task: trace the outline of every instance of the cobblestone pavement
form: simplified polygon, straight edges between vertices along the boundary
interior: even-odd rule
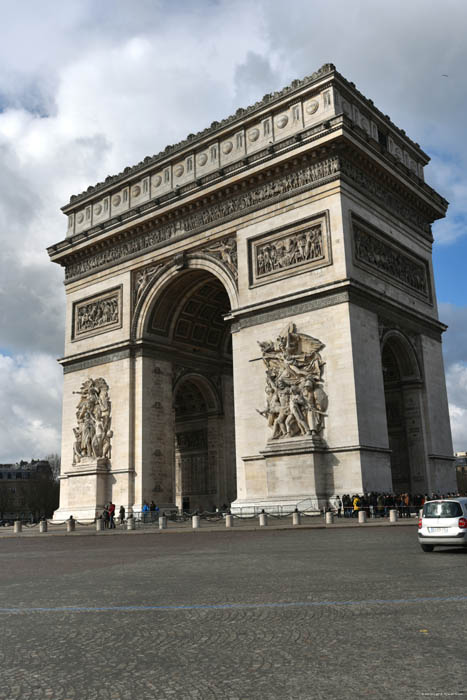
[[[309,699],[354,697],[409,698],[467,696],[465,661],[466,580],[467,552],[455,550],[421,553],[413,525],[393,528],[362,528],[199,532],[164,538],[155,533],[116,537],[20,537],[0,539],[0,700],[144,700],[149,699],[244,700]]]

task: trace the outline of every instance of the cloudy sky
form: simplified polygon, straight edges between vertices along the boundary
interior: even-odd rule
[[[464,133],[467,110],[467,2],[463,0],[333,0],[332,4],[314,0],[107,0],[0,0],[0,463],[41,456],[59,449],[61,386],[61,370],[55,359],[63,353],[64,317],[63,271],[49,262],[45,247],[65,237],[65,218],[59,210],[71,195],[148,156],[271,92],[331,61],[433,158],[426,172],[427,181],[451,202],[447,219],[434,227],[434,257],[441,319],[451,326],[443,339],[455,450],[467,449],[467,288],[463,278],[467,252],[467,140]]]

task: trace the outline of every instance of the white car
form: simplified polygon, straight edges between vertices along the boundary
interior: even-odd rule
[[[467,547],[467,498],[447,498],[447,499],[428,501],[424,504],[418,523],[418,537],[422,550],[426,552],[432,552],[435,546],[460,546]]]

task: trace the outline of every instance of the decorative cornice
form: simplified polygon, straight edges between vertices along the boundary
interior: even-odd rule
[[[443,323],[417,310],[412,312],[409,308],[355,279],[346,278],[298,295],[294,293],[270,299],[267,304],[260,303],[237,308],[230,315],[232,332],[237,332],[246,327],[250,327],[283,318],[294,316],[343,303],[352,303],[370,310],[379,316],[383,314],[389,321],[400,322],[401,318],[405,319],[405,328],[410,328],[412,332],[426,335],[440,342],[441,334],[448,328]]]
[[[98,183],[79,194],[71,196],[69,205],[63,206],[64,210],[103,191],[141,174],[160,165],[188,148],[192,149],[197,147],[200,143],[210,137],[214,137],[228,127],[234,127],[238,125],[268,107],[275,107],[286,98],[293,98],[304,89],[329,76],[329,85],[333,84],[330,78],[335,78],[337,84],[364,105],[369,112],[393,131],[406,144],[417,152],[417,156],[426,164],[429,160],[428,156],[421,150],[420,146],[409,138],[404,130],[396,126],[389,117],[376,108],[372,100],[367,98],[358,90],[353,82],[347,80],[343,75],[338,72],[333,63],[327,63],[309,76],[295,80],[291,84],[276,92],[267,94],[260,100],[245,108],[240,108],[232,115],[220,121],[215,121],[208,127],[196,134],[189,134],[187,138],[173,145],[169,145],[162,151],[155,155],[146,157],[136,165],[127,167],[121,172],[115,175],[106,177],[104,181]]]
[[[227,126],[233,125],[267,106],[271,105],[303,88],[308,86],[327,75],[335,72],[335,66],[331,63],[326,63],[309,76],[295,80],[289,85],[278,91],[266,94],[261,100],[245,108],[240,108],[232,115],[220,121],[213,121],[210,126],[195,134],[189,134],[187,138],[175,144],[166,146],[164,150],[155,155],[146,157],[135,166],[127,167],[121,172],[113,176],[107,176],[104,182],[100,182],[79,194],[70,196],[70,203],[74,204],[107,187],[112,184],[120,182],[132,175],[136,175],[150,166],[155,165],[189,146],[193,146],[206,137],[215,134]]]
[[[276,300],[269,308],[239,309],[235,311],[231,328],[233,332],[237,332],[245,328],[262,324],[281,319],[285,319],[294,316],[343,303],[349,302],[349,294],[347,289],[337,288],[332,288],[318,294],[307,295],[307,297],[294,300],[290,300],[286,296]]]
[[[95,354],[82,354],[76,357],[62,358],[60,361],[63,367],[64,374],[72,372],[84,370],[104,364],[110,363],[127,359],[133,355],[133,349],[129,346],[121,348],[110,348]]]

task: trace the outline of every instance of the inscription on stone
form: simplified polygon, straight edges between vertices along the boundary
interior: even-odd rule
[[[156,437],[155,444],[155,448],[152,453],[151,472],[153,483],[153,493],[159,493],[164,491],[164,486],[170,477],[170,463],[169,456],[166,452],[166,447],[164,436],[167,429],[168,421],[167,411],[164,409],[167,405],[167,378],[163,370],[157,364],[152,369],[151,395],[161,399],[151,412],[151,418]]]

